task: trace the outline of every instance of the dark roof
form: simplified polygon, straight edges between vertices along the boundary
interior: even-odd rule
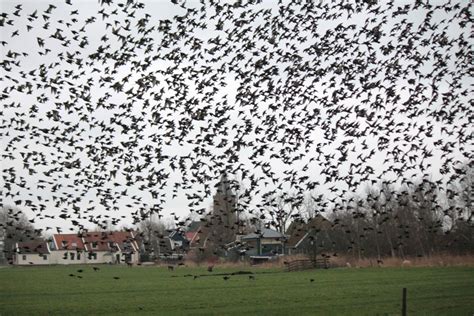
[[[246,235],[242,237],[242,240],[247,240],[265,238],[272,238],[274,239],[285,238],[285,235],[275,230],[264,228],[258,233],[251,233]]]
[[[194,221],[190,223],[187,227],[187,232],[194,232],[198,231],[202,224],[202,222],[200,221]]]
[[[309,234],[309,232],[305,231],[296,231],[298,232],[294,232],[290,237],[287,243],[287,247],[294,248],[298,246]]]
[[[48,248],[47,243],[44,241],[29,241],[27,242],[18,242],[18,253],[21,254],[49,254],[50,252]]]
[[[307,222],[307,223],[296,221],[291,224],[288,230],[291,235],[287,243],[287,247],[295,247],[299,244],[309,235],[321,230],[328,230],[331,226],[331,222],[324,217],[318,214]]]
[[[317,215],[308,221],[307,225],[309,229],[326,230],[330,229],[332,225],[332,223],[324,217],[321,215],[317,214]]]
[[[173,247],[171,243],[171,239],[170,238],[166,236],[167,237],[161,238],[158,241],[160,249],[160,255],[164,256],[168,256],[172,254],[173,254]]]
[[[301,230],[306,226],[306,222],[301,218],[298,218],[291,222],[291,223],[288,228],[287,227],[286,233],[291,236],[297,231]]]
[[[175,230],[171,232],[168,237],[173,240],[176,241],[180,241],[185,242],[187,240],[184,232],[177,230]]]

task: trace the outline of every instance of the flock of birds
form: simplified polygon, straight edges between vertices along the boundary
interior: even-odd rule
[[[472,160],[472,102],[469,84],[472,65],[472,5],[470,1],[417,1],[401,5],[394,1],[281,1],[272,4],[257,0],[187,2],[183,0],[172,0],[177,15],[159,20],[150,14],[146,4],[135,0],[101,0],[95,11],[74,1],[47,5],[43,2],[18,5],[0,15],[2,62],[0,125],[3,205],[11,204],[33,211],[32,221],[61,220],[75,231],[84,229],[90,223],[106,228],[109,224],[118,225],[131,216],[135,224],[163,211],[169,198],[188,198],[187,210],[199,215],[206,214],[208,199],[215,191],[213,186],[224,173],[237,176],[229,181],[238,198],[238,210],[253,210],[256,218],[268,220],[269,197],[284,191],[293,193],[287,200],[295,207],[300,206],[308,192],[327,192],[336,207],[344,205],[349,195],[368,183],[377,183],[381,178],[396,185],[410,185],[418,178],[440,173],[439,184],[452,183],[462,177],[462,164]],[[327,208],[327,199],[313,195],[317,210]],[[63,227],[47,226],[44,231],[61,232]],[[180,226],[184,219],[176,216],[176,223]]]
[[[68,274],[68,276],[72,278],[83,279],[83,273],[86,271],[83,269],[78,269],[76,270],[77,274],[73,273]],[[255,274],[254,276],[252,272],[247,272],[249,273],[242,273],[245,274],[251,274],[247,276],[250,281],[255,281],[256,279]],[[201,277],[199,276],[205,276],[203,275],[197,275],[185,274],[184,277],[193,277],[193,281]],[[94,272],[98,272],[101,270],[99,267],[93,266],[92,269]],[[214,266],[208,266],[207,271],[212,274]],[[230,276],[226,274],[221,278],[225,281],[229,280]],[[168,271],[174,271],[176,266],[172,265],[168,267]],[[115,280],[119,280],[122,279],[118,276],[111,277]],[[314,279],[310,279],[310,282],[314,282]],[[209,276],[210,274],[206,275]]]

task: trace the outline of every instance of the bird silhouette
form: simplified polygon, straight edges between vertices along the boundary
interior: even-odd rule
[[[258,1],[227,3],[215,2],[194,4],[172,1],[183,13],[156,21],[144,3],[101,1],[91,7],[92,17],[80,3],[66,0],[62,3],[11,6],[0,18],[2,52],[1,125],[3,192],[2,207],[8,203],[28,210],[30,224],[46,223],[45,231],[84,231],[89,224],[102,229],[127,223],[135,226],[157,214],[164,217],[166,202],[178,198],[191,213],[199,215],[203,225],[197,252],[204,256],[209,245],[215,245],[209,254],[223,254],[238,233],[254,231],[253,225],[284,230],[310,202],[321,213],[346,211],[360,227],[338,222],[332,227],[344,233],[344,251],[359,251],[367,238],[382,238],[387,231],[397,231],[391,243],[402,254],[411,233],[402,223],[404,216],[395,217],[393,204],[409,208],[425,203],[444,216],[463,211],[451,205],[442,205],[435,197],[447,193],[453,202],[460,199],[445,189],[469,174],[462,166],[472,166],[471,121],[469,44],[471,20],[470,4],[452,1],[434,5],[421,1],[397,6],[394,2],[361,1],[357,3],[292,1],[268,8]],[[351,195],[380,183],[382,188],[362,201]],[[189,222],[185,214],[169,213],[175,226],[184,230]],[[438,219],[426,225],[428,233],[440,231]],[[25,235],[35,239],[40,231],[25,228]],[[408,201],[407,194],[428,196]],[[420,214],[415,221],[426,222],[428,217]],[[21,43],[34,43],[32,52]],[[229,215],[230,207],[238,216]]]

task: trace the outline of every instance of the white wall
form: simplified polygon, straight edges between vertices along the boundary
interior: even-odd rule
[[[88,263],[110,263],[114,262],[114,258],[115,254],[111,254],[110,252],[95,252],[95,253],[97,256],[97,260],[89,259],[88,258]]]
[[[120,252],[113,253],[107,252],[95,252],[97,259],[93,258],[89,259],[89,252],[80,252],[80,257],[78,260],[78,252],[69,250],[52,250],[50,254],[46,254],[47,259],[43,260],[43,255],[35,254],[17,254],[15,258],[15,264],[20,265],[39,265],[58,264],[62,265],[81,264],[92,264],[115,263],[117,254],[120,254],[120,263],[124,264],[125,256]],[[132,254],[132,263],[137,264],[139,261],[139,253],[137,252]],[[74,259],[71,259],[71,253],[74,253]],[[26,255],[26,259],[22,258]]]
[[[36,254],[16,254],[15,260],[15,264],[20,265],[33,265],[31,264],[38,265],[46,265],[50,264],[51,254],[46,254],[42,255]],[[46,256],[46,260],[45,261],[44,256]]]
[[[78,257],[78,252],[70,250],[55,250],[51,251],[51,264],[66,264],[64,265],[73,264],[83,264],[87,263],[87,253],[83,252],[79,252],[80,256],[79,260]],[[74,259],[71,259],[71,253],[75,254],[74,255]]]

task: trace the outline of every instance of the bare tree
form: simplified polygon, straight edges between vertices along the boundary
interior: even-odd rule
[[[324,196],[325,195],[321,194],[310,193],[305,196],[300,214],[301,214],[302,219],[303,219],[307,221],[313,218],[319,213],[321,213],[325,211],[324,204],[328,204],[325,201]]]
[[[15,207],[5,206],[0,210],[0,247],[2,252],[0,256],[0,263],[8,262],[12,260],[15,251],[14,247],[17,242],[38,239],[41,235],[41,230],[35,229],[32,223],[32,220],[28,220],[27,216],[19,209]]]
[[[281,233],[285,234],[291,219],[301,217],[301,209],[303,205],[303,201],[302,197],[289,193],[283,192],[284,193],[268,195],[262,196],[266,201],[267,208],[267,212],[271,219],[270,224],[277,230]]]
[[[165,223],[151,214],[143,221],[138,224],[138,229],[144,241],[144,249],[145,253],[142,253],[149,259],[155,257],[159,257],[161,253],[160,248],[160,242],[164,237],[166,233],[167,227]]]

